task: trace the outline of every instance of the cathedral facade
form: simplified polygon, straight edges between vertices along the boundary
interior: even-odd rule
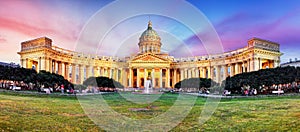
[[[184,79],[191,78],[210,78],[218,82],[222,82],[226,77],[231,76],[245,72],[249,72],[256,71],[260,69],[273,68],[279,66],[281,53],[280,52],[278,43],[273,42],[257,38],[250,39],[245,47],[232,51],[227,52],[220,54],[200,56],[195,56],[184,58],[177,58],[161,52],[161,39],[155,30],[153,30],[150,20],[147,28],[142,34],[139,39],[139,51],[136,55],[120,59],[115,57],[94,55],[89,55],[60,48],[52,45],[52,40],[46,37],[39,38],[27,41],[21,43],[21,51],[17,53],[20,55],[21,66],[25,68],[33,68],[38,71],[43,70],[62,75],[71,82],[75,84],[81,84],[87,78],[93,76],[104,76],[115,79],[121,83],[126,87],[138,87],[143,88],[147,79],[151,80],[154,88],[171,88],[178,82]]]

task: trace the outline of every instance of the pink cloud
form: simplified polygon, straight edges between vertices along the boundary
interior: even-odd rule
[[[7,41],[5,38],[0,35],[0,43],[3,43]]]
[[[27,1],[14,0],[10,1],[0,1],[0,5],[5,5],[0,8],[0,29],[6,29],[20,33],[28,36],[33,38],[43,36],[48,36],[55,37],[52,39],[61,39],[57,41],[64,43],[64,41],[75,41],[80,31],[82,26],[82,22],[77,20],[73,14],[69,14],[65,12],[59,8],[51,7],[51,5],[43,4],[39,4],[39,2],[31,1]]]
[[[7,29],[17,32],[25,34],[31,36],[35,36],[40,34],[38,33],[54,33],[55,31],[50,29],[35,27],[37,26],[30,25],[20,22],[13,20],[8,19],[3,17],[0,17],[0,28],[3,29]]]

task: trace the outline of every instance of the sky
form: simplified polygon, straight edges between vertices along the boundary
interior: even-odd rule
[[[283,54],[281,58],[281,63],[287,62],[290,58],[294,59],[300,57],[298,53],[300,49],[300,1],[298,0],[193,0],[183,1],[178,0],[154,1],[138,1],[133,0],[127,1],[89,0],[0,0],[0,61],[5,62],[9,62],[20,63],[20,57],[17,53],[21,47],[21,42],[45,36],[53,40],[53,45],[63,48],[75,51],[101,55],[116,56],[128,56],[138,52],[138,44],[140,35],[145,31],[149,20],[152,22],[153,29],[157,31],[161,38],[162,44],[162,51],[170,54],[176,57],[184,57],[202,55],[209,53],[213,49],[222,48],[224,52],[233,50],[247,46],[247,40],[256,37],[276,42],[280,44],[280,49]],[[221,46],[214,43],[205,43],[205,37],[216,32],[222,44]],[[196,9],[198,12],[194,14]],[[117,3],[122,3],[117,6]]]

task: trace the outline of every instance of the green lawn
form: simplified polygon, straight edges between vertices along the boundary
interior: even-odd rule
[[[296,131],[300,130],[300,96],[295,96],[291,97],[285,96],[280,97],[253,98],[241,99],[225,99],[220,102],[217,109],[210,119],[205,123],[201,125],[199,123],[199,117],[204,106],[206,99],[198,97],[192,109],[186,118],[176,127],[171,130],[174,131]],[[2,93],[0,95],[0,131],[102,131],[85,113],[76,97],[72,97],[53,95],[27,95],[12,93]],[[157,100],[149,104],[136,104],[128,101],[119,94],[108,94],[103,96],[111,108],[122,115],[134,119],[150,119],[167,111],[174,103],[178,96],[177,94],[164,94]],[[131,111],[130,108],[149,108],[149,111]],[[93,110],[99,110],[96,103],[90,102],[91,108]],[[79,102],[87,102],[90,100],[84,100],[84,99]],[[97,98],[102,95],[98,95],[91,98]],[[131,95],[134,96],[144,96],[142,95]]]

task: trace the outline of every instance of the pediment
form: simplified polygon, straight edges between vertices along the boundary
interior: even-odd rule
[[[133,58],[131,62],[169,62],[169,60],[167,59],[154,54],[148,54],[150,53],[146,54],[139,55],[134,58]]]

